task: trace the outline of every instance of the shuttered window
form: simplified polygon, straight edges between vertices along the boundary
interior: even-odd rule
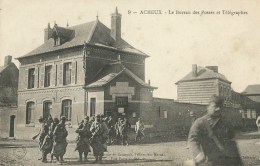
[[[51,83],[51,74],[52,66],[45,66],[45,72],[44,83],[44,87],[49,87]]]
[[[66,62],[68,63],[64,63],[63,70],[64,68],[63,72],[64,70],[63,75],[63,85],[67,85],[71,84],[72,78],[72,63],[70,62]]]
[[[35,68],[32,68],[28,70],[28,89],[30,89],[34,88],[35,78]]]

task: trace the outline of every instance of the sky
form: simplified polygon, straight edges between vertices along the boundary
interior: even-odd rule
[[[49,21],[52,27],[55,21],[60,26],[66,26],[67,22],[71,26],[95,20],[97,15],[100,21],[110,28],[111,16],[117,6],[119,11],[122,15],[122,22],[121,29],[123,38],[134,47],[151,56],[146,59],[146,81],[150,80],[152,85],[159,88],[153,92],[155,97],[177,99],[177,87],[175,83],[191,71],[192,64],[196,64],[199,66],[218,66],[219,72],[225,75],[232,83],[232,88],[238,92],[242,92],[248,85],[255,84],[260,84],[260,1],[254,0],[249,1],[241,0],[231,1],[217,0],[203,0],[199,2],[188,0],[179,1],[175,0],[166,0],[162,1],[148,0],[134,0],[130,1],[108,0],[100,0],[96,1],[90,0],[44,0],[0,0],[0,66],[2,66],[5,55],[11,55],[15,58],[23,55],[38,47],[43,43],[44,35],[44,31]],[[162,14],[142,14],[146,10],[161,10]],[[235,12],[237,11],[245,13],[239,15],[223,14],[223,10]],[[200,14],[193,14],[194,10],[200,12]],[[15,64],[19,67],[19,62],[14,60]],[[201,14],[203,10],[210,14]]]

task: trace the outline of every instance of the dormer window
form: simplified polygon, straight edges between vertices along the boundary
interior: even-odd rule
[[[74,30],[68,29],[69,28],[59,27],[56,23],[53,28],[52,36],[51,37],[53,38],[54,42],[54,46],[57,46],[61,45],[66,42],[72,39],[73,38],[75,33],[74,34]]]

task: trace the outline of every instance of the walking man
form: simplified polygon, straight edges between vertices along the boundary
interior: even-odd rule
[[[87,161],[88,161],[87,158],[89,152],[91,152],[90,146],[89,139],[91,136],[89,120],[89,118],[87,115],[84,119],[83,124],[82,123],[76,131],[77,134],[78,132],[78,138],[76,147],[75,151],[76,149],[79,153],[79,162],[82,162],[82,156],[84,153],[84,162]]]
[[[93,154],[95,157],[95,162],[93,163],[98,163],[96,162],[102,163],[102,158],[104,154],[104,150],[105,150],[103,145],[102,142],[104,131],[103,124],[102,126],[101,116],[99,115],[97,115],[94,122],[92,124],[90,130],[92,133],[92,137],[90,139],[91,145],[93,150]]]
[[[66,148],[68,143],[67,142],[66,138],[68,135],[68,133],[65,126],[66,117],[62,116],[60,122],[56,127],[53,133],[54,141],[54,143],[53,150],[56,158],[59,163],[62,164],[64,161],[63,157],[66,152]]]
[[[138,118],[138,121],[136,122],[135,129],[136,135],[135,139],[136,143],[137,141],[141,142],[141,140],[144,136],[144,132],[145,128],[141,118]]]
[[[202,117],[197,119],[193,124],[190,130],[188,140],[192,157],[196,165],[225,166],[235,165],[238,166],[242,165],[241,159],[239,153],[236,143],[233,139],[234,139],[234,133],[232,129],[231,125],[222,115],[223,105],[223,101],[219,96],[213,95],[211,99],[207,108],[207,114]]]

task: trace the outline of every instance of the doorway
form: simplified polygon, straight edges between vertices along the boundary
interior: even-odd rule
[[[52,107],[52,102],[50,101],[45,101],[43,105],[43,117],[46,121],[47,120],[51,113]]]
[[[14,127],[15,123],[14,125],[15,121],[14,122],[15,118],[15,115],[11,115],[10,118],[10,124],[9,137],[14,137]]]

